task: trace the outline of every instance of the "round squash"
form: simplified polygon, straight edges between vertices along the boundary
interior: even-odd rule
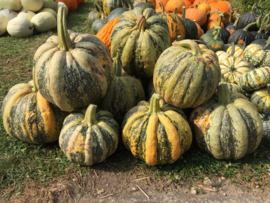
[[[34,26],[36,31],[41,33],[49,31],[56,28],[57,26],[56,18],[50,13],[48,12],[43,12],[36,14],[31,20]]]
[[[111,10],[112,11],[117,8],[122,7],[123,7],[122,4],[121,0],[103,0],[103,11],[106,17],[107,16],[110,14]]]
[[[0,15],[0,36],[6,33],[7,31],[7,26],[9,21],[6,17],[1,14]]]
[[[251,44],[247,46],[244,50],[243,55],[244,59],[250,63],[251,63],[256,67],[266,66],[270,66],[270,51],[265,49],[269,46],[269,43],[263,47],[259,45],[255,44]]]
[[[100,19],[102,14],[100,13],[102,12],[100,6],[98,4],[94,4],[96,10],[92,10],[91,13],[90,11],[87,18],[89,27],[92,27],[93,22],[98,19]]]
[[[19,15],[16,16],[20,17],[24,17],[31,21],[31,20],[36,14],[34,12],[30,11],[23,11],[17,14]]]
[[[234,92],[238,93],[242,93],[243,92],[242,88],[238,85],[234,83],[230,83],[226,82],[226,80],[221,79],[221,82],[218,84],[226,84],[230,93],[234,93]],[[216,95],[218,95],[218,90],[217,88]],[[221,77],[225,79],[224,75],[222,74],[223,76]]]
[[[116,151],[118,145],[119,139],[119,127],[117,123],[110,112],[102,110],[97,110],[97,106],[92,104],[87,108],[86,112],[74,112],[67,117],[64,121],[62,129],[60,135],[59,139],[59,143],[60,147],[70,161],[81,165],[85,165],[90,166],[96,163],[102,162]]]
[[[5,9],[7,9],[15,11],[20,11],[22,7],[21,0],[1,0],[0,3],[0,8]]]
[[[17,38],[27,37],[33,34],[34,28],[33,24],[27,18],[23,17],[16,17],[14,18],[8,22],[7,29],[8,33],[13,37],[19,37]]]
[[[101,101],[101,105],[102,109],[106,110],[112,113],[114,117],[115,120],[120,124],[121,124],[125,115],[131,108],[135,106],[141,101],[145,100],[145,95],[143,87],[140,81],[137,79],[127,74],[122,74],[121,64],[120,59],[116,57],[113,60],[115,72],[115,76],[111,86],[108,90],[106,94]]]
[[[182,9],[184,5],[185,7],[185,2],[182,0],[169,0],[167,3],[165,8],[167,13],[172,13],[177,6],[177,13],[181,13],[180,14],[182,13]]]
[[[70,112],[78,108],[86,107],[91,103],[95,103],[104,97],[113,79],[114,73],[111,59],[106,47],[98,38],[92,35],[88,34],[72,33],[68,34],[66,26],[65,7],[60,7],[58,14],[58,37],[54,36],[50,37],[45,43],[39,47],[34,56],[34,64],[36,77],[35,81],[40,92],[44,98],[58,106],[61,110]]]
[[[105,26],[107,22],[107,18],[105,18],[105,16],[103,12],[104,11],[100,11],[101,15],[101,17],[96,19],[92,24],[91,28],[94,35],[95,35]]]
[[[208,101],[214,93],[220,80],[220,76],[221,72],[216,54],[212,51],[208,49],[200,48],[197,43],[191,40],[183,40],[172,43],[173,45],[164,51],[159,58],[156,64],[154,72],[153,81],[156,93],[157,93],[164,99],[167,104],[180,108],[194,108]]]
[[[221,26],[220,32],[220,36],[219,36],[224,43],[225,44],[229,43],[228,42],[228,38],[229,40],[230,35],[229,31],[222,27]],[[210,29],[205,33],[211,33],[215,34],[217,33],[217,29],[216,31],[213,27],[212,29]]]
[[[220,36],[221,30],[220,32],[221,27],[219,26],[213,25],[214,27],[214,32],[212,33],[206,33],[200,37],[200,40],[204,42],[207,47],[215,52],[219,51],[224,49],[224,43]]]
[[[166,105],[160,106],[159,94],[153,94],[151,98],[150,104],[145,101],[141,101],[137,106],[132,108],[125,116],[122,126],[122,136],[123,142],[126,147],[135,157],[144,161],[150,166],[168,164],[174,163],[180,156],[182,154],[190,148],[192,141],[192,136],[191,131],[183,111],[170,105]]]
[[[201,26],[206,22],[207,18],[207,14],[204,10],[195,8],[190,8],[186,10],[186,12],[185,17],[193,21],[195,20],[197,24],[198,23]]]
[[[3,124],[6,131],[9,135],[19,140],[33,144],[41,144],[50,142],[54,142],[58,140],[63,122],[68,113],[62,111],[57,107],[46,100],[35,87],[32,86],[31,83],[21,83],[23,84],[18,84],[12,87],[4,99],[2,107],[2,112]]]
[[[21,3],[22,5],[26,10],[36,12],[40,10],[43,6],[43,0],[21,0]]]
[[[41,9],[38,13],[45,12],[47,12],[51,14],[55,17],[56,20],[57,18],[57,13],[53,10],[49,8],[45,8]]]
[[[121,61],[124,69],[128,74],[146,77],[152,77],[156,61],[160,55],[166,48],[170,46],[170,42],[169,31],[168,26],[166,21],[157,15],[153,9],[148,8],[143,10],[142,8],[135,8],[131,11],[128,11],[123,13],[118,23],[114,27],[110,36],[111,40],[111,50],[112,58],[116,57],[117,55],[121,57]]]
[[[270,112],[270,84],[267,84],[267,88],[266,89],[262,89],[254,92],[251,96],[251,101],[256,107],[259,113],[269,114]]]
[[[236,58],[240,57],[243,58],[243,54],[244,50],[239,46],[238,45],[234,45],[234,43],[231,44],[233,45],[230,45],[226,51],[228,54],[234,53],[233,54],[233,56]]]
[[[263,129],[263,134],[264,138],[268,139],[269,141],[270,139],[270,114],[266,114],[260,113],[261,121],[262,119]]]
[[[184,26],[186,32],[185,33],[185,39],[197,39],[198,37],[198,28],[195,22],[191,20],[186,18],[185,16],[186,10],[185,6],[183,6],[182,10],[182,14],[181,19],[183,20]]]
[[[109,22],[111,20],[121,17],[122,13],[127,12],[125,11],[129,11],[133,9],[133,6],[129,0],[122,0],[123,9],[122,7],[117,8],[110,12],[110,13],[107,17],[107,22]]]
[[[58,2],[58,0],[43,0],[43,7],[41,8],[49,8],[55,11],[57,10]]]
[[[4,16],[9,20],[13,19],[14,18],[19,14],[11,10],[7,9],[2,9],[4,10],[0,10],[0,14]]]
[[[241,29],[245,28],[248,25],[252,23],[256,22],[257,19],[260,14],[257,12],[253,12],[253,10],[255,7],[255,5],[254,5],[251,12],[246,13],[241,16],[238,23],[238,27]],[[253,25],[249,26],[247,30],[250,31],[258,31],[259,27],[258,24],[251,24]]]
[[[244,95],[237,93],[230,93],[226,84],[221,83],[218,88],[218,99],[213,97],[205,104],[193,110],[190,117],[189,122],[194,134],[195,139],[199,147],[212,155],[217,159],[239,159],[253,152],[260,144],[263,134],[263,128],[260,116],[256,108]]]
[[[155,10],[155,6],[151,3],[146,0],[144,0],[144,1],[139,3],[134,6],[134,8],[139,7],[144,9],[149,8],[151,8]]]

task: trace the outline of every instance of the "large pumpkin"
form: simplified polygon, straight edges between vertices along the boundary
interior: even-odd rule
[[[212,155],[217,159],[239,159],[253,152],[259,145],[261,141],[263,133],[263,128],[260,116],[254,105],[243,95],[238,93],[229,93],[227,85],[223,83],[218,86],[218,99],[213,97],[205,104],[193,110],[189,120],[196,141],[199,147]]]
[[[111,52],[112,58],[116,57],[117,55],[121,57],[121,61],[124,69],[128,74],[133,75],[148,77],[152,77],[155,64],[157,60],[160,55],[166,48],[170,46],[170,42],[169,31],[168,26],[166,21],[157,15],[153,9],[148,8],[143,10],[142,8],[135,8],[131,11],[128,11],[123,13],[119,21],[115,26],[112,31],[110,38],[111,38]]]
[[[33,144],[40,144],[57,141],[59,137],[61,128],[64,120],[68,113],[62,111],[57,107],[46,100],[35,87],[32,82],[27,83],[29,84],[24,83],[18,84],[12,87],[4,99],[1,112],[2,114],[4,128],[9,135],[19,140]]]
[[[119,127],[117,123],[110,112],[102,110],[97,110],[97,105],[89,105],[85,113],[84,112],[74,112],[67,117],[64,122],[60,135],[59,139],[59,143],[60,147],[70,161],[77,163],[81,165],[87,165],[89,166],[95,163],[99,163],[103,161],[112,154],[116,151],[118,145],[119,139]]]
[[[137,106],[132,108],[125,116],[122,126],[122,134],[123,142],[126,147],[135,157],[144,161],[149,165],[161,165],[174,163],[180,156],[182,154],[190,148],[192,141],[192,136],[191,131],[183,111],[170,105],[164,105],[160,106],[159,94],[153,94],[151,98],[150,104],[145,101],[141,101]]]
[[[266,66],[270,66],[270,50],[265,49],[267,48],[268,44],[266,46],[262,47],[261,45],[255,44],[250,44],[244,49],[243,56],[245,60],[251,63],[256,67]]]
[[[269,114],[270,112],[270,84],[267,84],[267,88],[265,89],[259,90],[254,92],[251,96],[251,102],[255,105],[257,109],[260,113]]]
[[[157,93],[169,104],[179,108],[194,108],[208,101],[214,93],[220,80],[220,75],[221,73],[216,54],[212,51],[208,49],[200,48],[197,43],[191,40],[183,40],[172,43],[174,44],[164,51],[157,61],[154,72],[153,81],[156,93]]]
[[[143,87],[140,81],[137,79],[127,74],[122,74],[121,70],[122,70],[121,62],[120,61],[117,57],[113,59],[114,63],[115,75],[112,85],[108,90],[106,94],[101,101],[101,105],[102,109],[107,110],[112,113],[116,121],[120,124],[121,124],[125,115],[131,108],[135,106],[141,101],[145,100],[145,95]]]
[[[105,96],[107,89],[111,84],[114,72],[111,59],[106,47],[97,37],[89,34],[70,33],[70,37],[66,28],[65,15],[65,7],[60,7],[58,14],[58,36],[53,36],[48,39],[45,44],[39,47],[34,56],[34,64],[36,77],[35,81],[42,96],[59,107],[61,110],[68,111],[72,111],[77,108],[86,107],[89,103],[93,103],[99,100]]]
[[[195,19],[196,23],[197,23],[201,26],[206,22],[207,18],[207,14],[204,10],[195,8],[190,8],[186,10],[186,12],[185,17],[189,19],[194,21]]]

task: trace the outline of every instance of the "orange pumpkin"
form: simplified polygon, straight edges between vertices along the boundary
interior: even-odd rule
[[[159,2],[163,2],[161,3],[165,6],[163,7],[166,7],[166,5],[168,1],[169,0],[156,0],[156,9],[160,9],[160,5]],[[161,12],[160,10],[159,12]],[[156,12],[157,12],[157,11],[156,10]]]
[[[172,13],[177,6],[177,13],[182,13],[182,7],[185,6],[185,2],[182,0],[169,0],[165,8],[166,12],[168,13]]]
[[[75,0],[70,0],[70,11],[76,11],[78,6],[78,2]]]
[[[191,4],[189,0],[183,0],[185,3],[185,7],[187,8],[191,7],[192,4]]]
[[[197,23],[195,21],[196,27],[197,25],[198,32],[197,39],[199,39],[204,33],[203,29],[201,29],[201,26]]]
[[[211,11],[215,12],[219,11],[221,12],[225,12],[225,22],[228,22],[230,14],[230,12],[232,8],[232,6],[230,2],[225,1],[221,1],[219,2],[210,4],[211,10]]]
[[[195,0],[192,5],[193,8],[196,8],[200,2],[201,5],[202,4],[205,2],[205,0]],[[216,3],[216,0],[206,0],[207,5],[208,4]]]
[[[197,24],[198,23],[201,26],[205,23],[207,19],[207,15],[205,11],[201,9],[194,8],[190,8],[186,10],[186,13],[185,17],[191,20],[195,20]]]
[[[97,33],[96,37],[100,39],[103,42],[107,48],[111,56],[111,44],[110,37],[112,30],[116,24],[118,22],[120,18],[116,18],[116,19],[111,20],[105,24],[103,28]]]
[[[201,4],[198,5],[197,8],[200,9],[204,10],[207,14],[208,15],[210,13],[211,9],[210,5],[207,3],[206,4],[206,0],[205,1],[205,2]]]
[[[207,21],[208,21],[208,23],[212,21],[219,21],[220,17],[220,14],[219,13],[213,12],[211,10],[211,13]],[[222,22],[224,23],[224,18],[222,18]]]

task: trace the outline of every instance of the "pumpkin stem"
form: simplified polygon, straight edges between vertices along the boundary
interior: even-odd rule
[[[250,70],[254,70],[255,68],[253,64],[251,63],[249,63],[249,66]]]
[[[94,3],[95,9],[99,12],[100,12],[100,8],[98,4]]]
[[[243,31],[247,32],[250,26],[251,27],[252,25],[256,25],[255,24],[259,27],[260,25],[261,17],[260,15],[256,22],[251,23],[246,26],[243,30]]]
[[[87,123],[89,127],[91,127],[97,123],[96,114],[97,105],[92,104],[90,105],[89,105],[86,111],[84,121],[83,119],[82,123]]]
[[[232,15],[234,11],[231,9],[230,9],[229,22],[230,23],[232,23]]]
[[[226,106],[226,105],[230,103],[231,99],[229,90],[227,85],[223,74],[221,74],[221,82],[219,83],[218,90],[218,100],[219,104]]]
[[[115,73],[115,77],[120,77],[122,74],[121,66],[122,68],[120,58],[118,55],[114,58],[113,59],[113,65]]]
[[[173,11],[174,12],[172,13],[177,15],[177,7],[175,7]]]
[[[72,50],[73,46],[73,44],[70,39],[67,29],[66,22],[66,17],[65,13],[66,11],[66,7],[62,6],[59,9],[57,19],[57,30],[58,34],[59,42],[58,48],[61,50],[66,51]]]
[[[156,114],[160,111],[160,107],[159,103],[160,97],[157,93],[154,93],[151,98],[150,103],[149,109],[146,114]]]
[[[237,13],[234,15],[236,15],[236,19],[233,25],[233,26],[237,26],[240,19],[240,17],[241,15]]]
[[[212,33],[216,33],[214,37],[214,40],[218,40],[219,37],[221,32],[220,29],[221,31],[221,26],[218,26],[214,24],[213,26],[214,28],[214,32]]]
[[[267,41],[267,43],[263,48],[264,51],[270,44],[270,36]]]
[[[267,84],[267,92],[269,96],[270,94],[270,84]]]
[[[35,81],[35,69],[34,66],[32,71],[33,77],[33,86],[31,90],[33,91],[31,92],[37,92],[37,89]]]
[[[140,29],[140,31],[144,31],[146,26],[147,26],[147,23],[145,17],[141,14],[139,17],[139,18],[136,25],[133,27],[133,31],[135,29]]]
[[[201,55],[200,49],[197,43],[192,40],[185,39],[187,40],[176,41],[171,44],[174,46],[180,46],[190,50],[191,52],[194,56]]]
[[[263,25],[266,24],[270,23],[269,22],[269,14],[268,14],[266,15],[265,15],[261,23],[260,24],[260,28],[257,33],[261,33],[264,27]]]
[[[233,56],[235,52],[235,45],[233,41],[231,44],[232,49],[230,55]]]
[[[180,36],[182,35],[178,35],[177,37],[177,41],[180,41],[184,39]]]
[[[186,9],[184,5],[182,8],[182,18],[185,19],[185,17]]]
[[[162,14],[166,14],[165,8],[162,2],[160,1],[159,3],[160,7],[162,10]]]

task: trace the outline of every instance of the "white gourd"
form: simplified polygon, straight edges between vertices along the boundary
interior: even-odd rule
[[[38,13],[44,12],[48,12],[52,14],[55,18],[56,20],[57,18],[57,13],[53,10],[49,8],[45,8],[41,9]]]
[[[4,15],[0,14],[0,36],[6,33],[7,31],[7,25],[9,21]]]
[[[7,29],[8,33],[13,37],[26,37],[32,35],[34,30],[33,24],[27,18],[23,17],[16,17],[8,22]]]
[[[54,10],[55,12],[57,10],[58,0],[43,0],[43,8],[49,8]]]
[[[22,7],[20,0],[0,0],[0,7],[3,9],[9,9],[15,11],[20,11],[20,10]]]
[[[19,13],[18,16],[19,17],[24,17],[30,20],[31,22],[31,20],[36,14],[34,12],[30,11],[23,11]]]
[[[22,5],[26,10],[36,12],[40,10],[43,6],[43,0],[21,0],[21,3]]]
[[[48,12],[42,12],[37,14],[32,18],[31,22],[34,24],[35,30],[42,33],[42,32],[46,32],[55,28],[56,28],[57,24],[55,17],[50,13]]]
[[[1,10],[0,13],[1,14],[5,16],[8,20],[10,20],[16,17],[17,15],[18,14],[14,11],[7,9],[3,9],[5,10]]]

